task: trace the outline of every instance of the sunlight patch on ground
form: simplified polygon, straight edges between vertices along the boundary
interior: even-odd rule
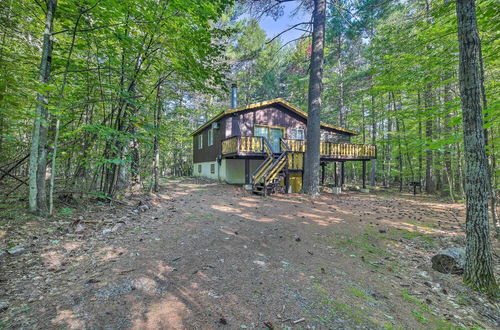
[[[133,321],[132,329],[140,330],[145,329],[184,329],[183,321],[190,312],[184,303],[183,303],[176,297],[170,294],[159,302],[152,304],[148,309],[144,317]]]
[[[58,270],[61,266],[62,268],[64,258],[64,254],[60,251],[50,250],[52,251],[48,251],[41,254],[42,261],[45,267],[46,267],[50,270]]]
[[[81,320],[77,319],[77,318],[71,310],[58,310],[57,312],[57,316],[53,319],[51,320],[52,324],[71,329],[81,329],[85,327],[85,323]]]
[[[258,216],[248,213],[241,213],[243,214],[239,214],[239,216],[245,219],[258,222],[266,222],[264,223],[276,222],[276,219],[267,217],[262,217]]]
[[[240,210],[233,207],[221,205],[211,205],[211,209],[212,208],[216,210],[221,212],[232,213],[238,213],[242,212]]]
[[[249,208],[254,208],[259,207],[259,204],[246,202],[239,202],[241,203],[237,203],[241,206]]]
[[[66,251],[70,252],[80,248],[82,245],[83,247],[83,242],[68,242],[63,245],[63,247]]]
[[[312,220],[312,222],[318,225],[323,226],[329,226],[333,224],[331,223],[339,223],[343,222],[343,219],[337,218],[329,217],[326,219],[316,219]],[[309,224],[306,222],[302,222],[307,224]]]
[[[436,235],[456,236],[460,236],[460,231],[445,230],[437,228],[431,228],[419,225],[415,225],[415,224],[397,221],[383,221],[381,222],[395,227],[401,229],[406,230],[412,232],[425,234]]]
[[[165,280],[166,278],[165,274],[168,273],[172,272],[174,269],[174,268],[168,265],[164,265],[164,262],[162,261],[157,261],[157,264],[155,268],[148,271],[148,273],[149,273],[157,277],[162,280]]]
[[[152,279],[144,276],[141,277],[133,280],[132,282],[135,288],[147,294],[151,295],[155,295],[157,291],[158,287],[158,285],[155,280]]]
[[[297,216],[299,217],[310,218],[320,218],[321,220],[322,216],[316,214],[310,213],[299,212],[298,214],[297,212]]]
[[[288,194],[287,197],[278,197],[274,196],[272,199],[274,200],[272,201],[277,201],[294,204],[302,204],[303,202],[302,200],[298,200],[294,199],[297,198],[297,195],[292,194]]]
[[[110,261],[117,258],[122,255],[126,253],[127,251],[126,249],[122,248],[105,247],[100,249],[96,252],[97,257],[103,261]]]
[[[325,210],[318,208],[314,208],[309,211],[319,214],[317,215],[327,216],[333,213],[333,211],[331,210]]]

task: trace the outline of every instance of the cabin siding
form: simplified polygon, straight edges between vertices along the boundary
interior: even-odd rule
[[[231,130],[228,136],[227,134],[226,137],[236,136],[240,135],[239,118],[239,116],[237,115],[232,115],[227,119],[231,124]]]
[[[193,136],[193,162],[196,163],[214,161],[218,155],[221,155],[222,151],[222,141],[226,136],[226,120],[222,120],[218,121],[219,125],[219,129],[214,129],[213,140],[213,145],[208,146],[208,131],[210,127],[205,128],[204,130],[197,134]],[[201,134],[203,137],[203,145],[202,149],[198,149],[198,136]]]
[[[193,136],[193,162],[198,163],[215,161],[216,157],[222,154],[222,140],[232,136],[250,136],[254,135],[254,125],[260,125],[285,127],[285,138],[289,138],[292,133],[292,129],[297,128],[304,130],[305,135],[307,135],[307,126],[306,119],[282,106],[277,104],[255,109],[251,109],[230,115],[226,118],[222,118],[218,121],[220,129],[214,130],[214,144],[208,147],[208,131],[210,127],[206,128],[197,134]],[[350,143],[350,134],[329,128],[321,127],[321,140],[324,141],[338,143]],[[198,137],[201,133],[203,137],[203,148],[198,150]]]
[[[233,136],[237,135],[250,136],[254,135],[254,125],[263,125],[284,127],[286,132],[285,138],[290,138],[293,128],[304,129],[305,136],[307,133],[307,124],[305,119],[280,105],[275,105],[255,110],[254,109],[243,112],[234,117],[234,118],[238,117],[237,123],[233,120]],[[350,143],[350,134],[341,132],[328,128],[321,128],[322,141],[341,143]],[[235,133],[237,124],[238,122],[240,134]]]

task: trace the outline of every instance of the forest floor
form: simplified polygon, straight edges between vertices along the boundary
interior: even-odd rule
[[[440,274],[431,268],[430,257],[441,248],[463,246],[464,205],[440,202],[434,197],[376,191],[371,193],[347,192],[337,196],[326,193],[315,199],[298,194],[278,195],[265,198],[253,195],[238,186],[222,185],[195,179],[166,180],[159,194],[133,195],[111,205],[90,201],[61,209],[58,215],[48,220],[33,219],[22,211],[23,205],[0,204],[0,328],[33,329],[85,328],[90,329],[213,329],[217,328],[238,329],[316,329],[389,328],[437,329],[457,327],[498,328],[500,324],[499,305],[463,287],[460,276]],[[495,259],[498,266],[498,245],[495,241]]]

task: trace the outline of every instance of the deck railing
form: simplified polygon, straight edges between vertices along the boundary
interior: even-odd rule
[[[364,144],[336,143],[329,142],[320,142],[320,155],[324,157],[333,157],[360,158],[376,158],[376,145]],[[306,141],[302,140],[286,140],[288,145],[290,146],[291,151],[296,152],[305,152],[306,148]]]
[[[340,156],[338,157],[369,158],[376,158],[376,145],[360,144],[339,144],[327,142],[321,142],[320,149],[320,154],[325,156],[334,157]]]
[[[264,138],[256,136],[235,136],[226,139],[222,141],[222,154],[229,154],[241,152],[242,153],[265,153],[263,139]]]
[[[334,142],[320,142],[320,153],[321,157],[326,157],[352,159],[359,159],[376,158],[376,146],[368,144],[332,143]],[[233,136],[222,141],[222,155],[244,153],[242,154],[255,153],[265,153],[264,144],[262,137],[252,136]],[[306,141],[302,140],[293,140],[287,139],[285,141],[291,152],[305,152],[306,148]]]

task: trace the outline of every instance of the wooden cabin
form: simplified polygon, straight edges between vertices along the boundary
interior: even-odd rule
[[[271,100],[226,110],[213,117],[192,133],[193,139],[193,175],[219,180],[232,184],[251,185],[254,192],[266,195],[281,189],[285,192],[297,192],[301,191],[307,133],[307,113],[282,99],[278,98]],[[329,162],[341,162],[342,166],[345,161],[363,161],[364,173],[366,170],[366,161],[376,157],[376,147],[372,145],[350,143],[351,137],[359,133],[325,123],[321,123],[320,159],[322,167],[322,182],[324,178],[324,166]]]

